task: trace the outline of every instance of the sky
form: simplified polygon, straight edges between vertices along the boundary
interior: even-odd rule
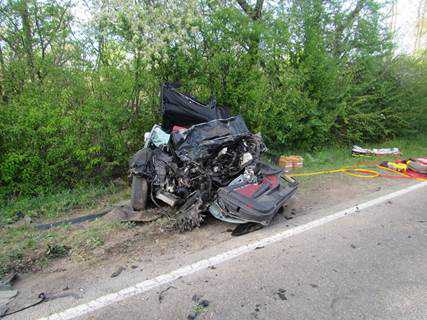
[[[400,52],[409,53],[413,52],[415,48],[415,39],[416,27],[417,13],[420,0],[398,0],[396,6],[396,39],[398,46]]]
[[[423,0],[396,0],[396,5],[394,25],[396,34],[395,40],[397,44],[399,53],[412,53],[415,48],[415,39],[416,27],[417,13],[420,1],[425,1]],[[83,6],[83,0],[81,0],[79,5],[73,9],[73,13],[81,22],[85,22],[90,18],[88,10]],[[353,3],[355,0],[351,0]],[[390,24],[392,22],[390,18]]]

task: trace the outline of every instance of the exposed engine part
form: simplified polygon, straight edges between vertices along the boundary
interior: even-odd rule
[[[169,192],[168,192],[161,189],[157,191],[156,198],[164,202],[170,206],[173,207],[177,206],[176,205],[180,200],[180,198],[176,196]]]
[[[202,199],[198,193],[194,193],[179,210],[176,215],[175,226],[180,232],[188,231],[200,226],[203,221],[205,216],[203,213],[205,210],[204,203]]]

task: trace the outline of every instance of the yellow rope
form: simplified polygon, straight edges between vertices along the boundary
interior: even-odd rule
[[[343,172],[343,169],[336,169],[332,170],[329,170],[313,172],[306,173],[292,174],[287,174],[292,177],[310,176],[316,175],[327,174],[334,173]]]
[[[362,178],[375,178],[379,176],[381,174],[374,170],[363,169],[359,168],[354,168],[345,167],[338,169],[328,170],[313,172],[294,174],[288,174],[289,176],[294,177],[298,177],[309,176],[325,174],[338,173],[343,173],[347,174],[351,176]]]
[[[344,171],[343,172],[348,175],[360,178],[375,178],[381,175],[380,174],[380,173],[374,170],[362,169],[354,168],[356,169],[347,169]],[[351,171],[363,173],[364,174],[359,174],[353,173]]]
[[[375,170],[365,169],[353,167],[342,167],[344,168],[336,169],[319,171],[303,173],[295,173],[297,174],[288,173],[287,175],[291,177],[301,177],[319,175],[326,174],[339,173],[343,173],[355,177],[369,179],[376,178],[381,176],[386,178],[387,176]],[[419,178],[413,177],[405,173],[399,172],[399,171],[377,165],[379,169],[388,171],[399,174],[404,178],[413,179],[419,181],[427,181],[427,178]]]

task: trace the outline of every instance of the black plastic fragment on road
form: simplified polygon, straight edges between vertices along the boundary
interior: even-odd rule
[[[51,301],[59,298],[70,297],[77,299],[78,299],[82,298],[77,294],[72,292],[69,292],[53,293],[51,294],[43,292],[38,295],[38,299],[34,302],[28,305],[13,311],[7,313],[8,309],[4,314],[0,314],[0,318],[6,317],[20,312],[38,305],[42,303],[47,301]]]
[[[281,288],[276,291],[276,295],[283,301],[289,300],[288,299],[286,295],[286,291],[288,290],[284,289]]]
[[[48,230],[48,229],[64,225],[69,225],[80,224],[80,223],[93,221],[105,215],[113,209],[109,207],[105,209],[98,213],[92,214],[87,215],[74,218],[51,223],[43,224],[36,225],[35,228],[38,230]]]
[[[250,223],[239,224],[232,232],[231,235],[234,236],[239,236],[243,235],[259,230],[263,228],[264,227],[260,224],[252,222],[248,222]]]
[[[205,308],[209,306],[209,301],[205,299],[204,299],[200,301],[199,304],[201,306]]]
[[[174,286],[170,286],[165,289],[161,291],[160,292],[158,296],[158,300],[160,304],[164,299],[165,295],[165,294],[168,290],[172,288],[175,289],[177,288]]]
[[[123,266],[120,266],[117,270],[112,273],[110,277],[113,278],[114,278],[120,275],[125,269]]]

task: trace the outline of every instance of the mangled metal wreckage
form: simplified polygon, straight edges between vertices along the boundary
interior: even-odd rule
[[[268,225],[280,209],[297,190],[297,182],[282,175],[282,171],[260,161],[260,156],[266,149],[260,135],[251,133],[240,116],[230,116],[224,108],[217,107],[215,101],[205,105],[197,101],[194,97],[180,93],[171,85],[162,85],[161,95],[162,126],[156,125],[145,138],[145,146],[134,155],[130,162],[130,170],[132,177],[132,205],[135,210],[145,210],[148,198],[158,206],[164,203],[176,209],[176,226],[182,231],[199,226],[208,212],[218,219],[228,222],[240,224],[251,222],[262,225]]]

